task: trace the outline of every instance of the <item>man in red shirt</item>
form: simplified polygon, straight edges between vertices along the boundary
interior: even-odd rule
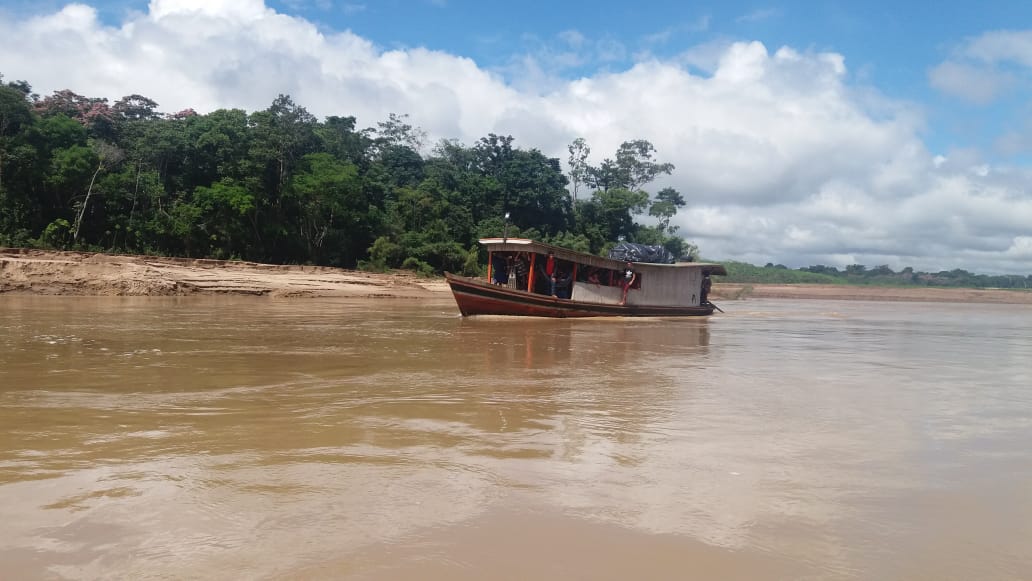
[[[557,273],[556,268],[554,252],[550,251],[547,256],[545,267],[545,273],[549,280],[550,286],[550,295],[554,297],[556,296],[556,284],[557,280],[556,277]]]

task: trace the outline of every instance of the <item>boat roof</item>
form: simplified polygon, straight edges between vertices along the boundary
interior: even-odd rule
[[[498,238],[483,238],[478,241],[492,252],[500,251],[529,252],[544,254],[551,252],[559,259],[596,267],[618,270],[624,267],[625,261],[617,260],[571,250],[535,241],[530,239],[496,237]],[[723,265],[714,263],[694,262],[678,262],[673,264],[635,262],[631,264],[661,268],[694,268],[703,270],[705,274],[726,275],[726,271]]]

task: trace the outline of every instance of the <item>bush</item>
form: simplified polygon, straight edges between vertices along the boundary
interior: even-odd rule
[[[401,246],[392,241],[388,236],[381,236],[375,240],[372,246],[368,249],[369,255],[369,263],[372,263],[376,268],[385,270],[390,267],[398,266],[401,262],[404,256],[404,252]]]
[[[358,260],[357,265],[357,269],[361,271],[382,273],[386,273],[389,269],[387,265],[383,261],[369,260]]]
[[[64,249],[67,247],[70,235],[71,227],[70,223],[66,220],[62,218],[58,218],[49,224],[44,230],[39,239],[40,246],[59,249]]]
[[[414,257],[409,257],[404,260],[401,267],[402,269],[414,271],[418,276],[430,277],[435,274],[435,269],[429,264]]]

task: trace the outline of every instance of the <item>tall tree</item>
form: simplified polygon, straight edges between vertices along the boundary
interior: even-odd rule
[[[96,167],[91,178],[72,228],[73,242],[78,240],[83,219],[87,211],[88,206],[98,175],[103,171],[120,163],[124,157],[124,152],[112,144],[100,141],[95,141],[91,144],[96,156],[97,162]]]
[[[620,169],[620,176],[626,180],[621,186],[631,190],[636,190],[653,181],[661,174],[671,174],[674,168],[672,163],[659,163],[653,160],[653,154],[656,150],[652,144],[646,140],[639,139],[622,143],[616,154],[616,164]]]
[[[660,229],[666,231],[672,235],[679,227],[669,225],[671,218],[675,215],[679,208],[684,207],[686,203],[682,195],[673,188],[665,188],[656,194],[656,198],[651,204],[649,208],[649,215],[658,218]]]
[[[615,160],[607,157],[598,167],[587,167],[586,172],[586,181],[590,187],[606,191],[615,188],[621,188],[629,190],[638,190],[655,179],[661,174],[670,174],[674,168],[673,164],[656,162],[653,158],[654,146],[646,140],[624,141],[616,152]]]
[[[395,113],[390,113],[388,120],[377,123],[377,128],[374,132],[377,137],[376,141],[382,146],[405,146],[417,151],[421,150],[426,140],[426,132],[407,123],[408,114],[399,115]]]
[[[341,266],[354,266],[358,259],[373,240],[372,234],[376,225],[367,220],[369,207],[363,191],[357,167],[349,162],[337,160],[328,153],[314,153],[305,156],[300,169],[292,178],[288,194],[298,206],[298,230],[305,244],[307,255],[319,263]]]
[[[591,151],[585,139],[581,137],[577,137],[568,147],[569,154],[568,163],[570,169],[569,174],[569,178],[572,189],[572,194],[573,200],[576,204],[580,185],[586,180],[589,167],[587,161]]]
[[[27,98],[27,94],[16,88],[0,84],[0,190],[3,186],[4,159],[16,136],[22,133],[23,129],[32,123],[32,113]]]
[[[113,113],[123,119],[133,121],[157,119],[160,115],[156,110],[158,104],[151,99],[137,94],[133,94],[122,98],[115,102],[112,108]]]

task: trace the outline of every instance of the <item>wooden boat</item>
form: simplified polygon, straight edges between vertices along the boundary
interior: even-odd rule
[[[462,315],[502,315],[555,317],[644,316],[710,316],[716,307],[706,298],[710,275],[727,275],[724,267],[718,264],[687,262],[668,264],[635,262],[630,263],[573,251],[525,239],[505,238],[486,238],[479,241],[488,251],[488,275],[486,280],[444,273]],[[546,270],[550,254],[556,275],[554,289]],[[625,292],[627,268],[633,271],[632,282]]]

